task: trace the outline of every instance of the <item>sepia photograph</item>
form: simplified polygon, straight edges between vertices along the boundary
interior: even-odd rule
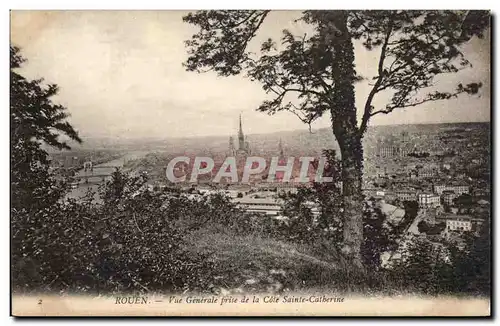
[[[491,59],[492,15],[490,10],[10,10],[10,315],[16,317],[78,317],[101,316],[130,317],[224,316],[433,317],[491,317],[492,287],[492,136]]]

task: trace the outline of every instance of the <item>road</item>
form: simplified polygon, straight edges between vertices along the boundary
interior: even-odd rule
[[[409,225],[401,234],[401,236],[398,242],[398,247],[395,251],[391,252],[387,252],[383,254],[382,261],[383,259],[382,265],[385,266],[390,263],[393,259],[401,259],[401,252],[403,252],[414,236],[418,236],[420,233],[418,230],[418,225],[425,217],[427,213],[425,209],[419,209],[417,215],[414,219]]]
[[[419,209],[416,217],[403,233],[398,245],[398,247],[395,252],[391,255],[390,259],[401,258],[401,253],[407,249],[408,244],[413,240],[414,236],[420,235],[420,232],[418,230],[418,224],[426,217],[427,213],[427,209]]]

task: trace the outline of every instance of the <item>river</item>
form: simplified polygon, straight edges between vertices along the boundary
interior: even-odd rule
[[[83,169],[78,171],[75,175],[77,177],[88,177],[80,180],[77,188],[71,189],[65,198],[80,198],[86,194],[89,189],[97,193],[99,185],[103,184],[104,180],[108,180],[116,168],[123,169],[126,163],[132,160],[140,159],[150,153],[146,151],[134,151],[126,154],[119,158],[100,164],[93,166],[93,174]],[[97,195],[93,197],[96,201],[100,201],[100,199]],[[89,183],[85,183],[87,179]]]

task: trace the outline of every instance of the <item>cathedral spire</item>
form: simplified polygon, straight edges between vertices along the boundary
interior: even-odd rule
[[[243,132],[242,120],[242,116],[240,112],[239,118],[239,122],[238,139],[238,149],[236,150],[236,154],[245,156],[249,154],[250,154],[250,149],[248,141]]]
[[[239,145],[239,149],[244,149],[245,147],[245,140],[242,127],[242,118],[240,113],[239,120],[239,130],[238,137]]]

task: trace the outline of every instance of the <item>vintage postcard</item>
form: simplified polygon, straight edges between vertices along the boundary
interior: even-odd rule
[[[261,10],[159,11],[44,11],[12,10],[10,22],[11,315],[19,316],[491,316],[491,77],[490,10],[325,10],[283,11]]]

